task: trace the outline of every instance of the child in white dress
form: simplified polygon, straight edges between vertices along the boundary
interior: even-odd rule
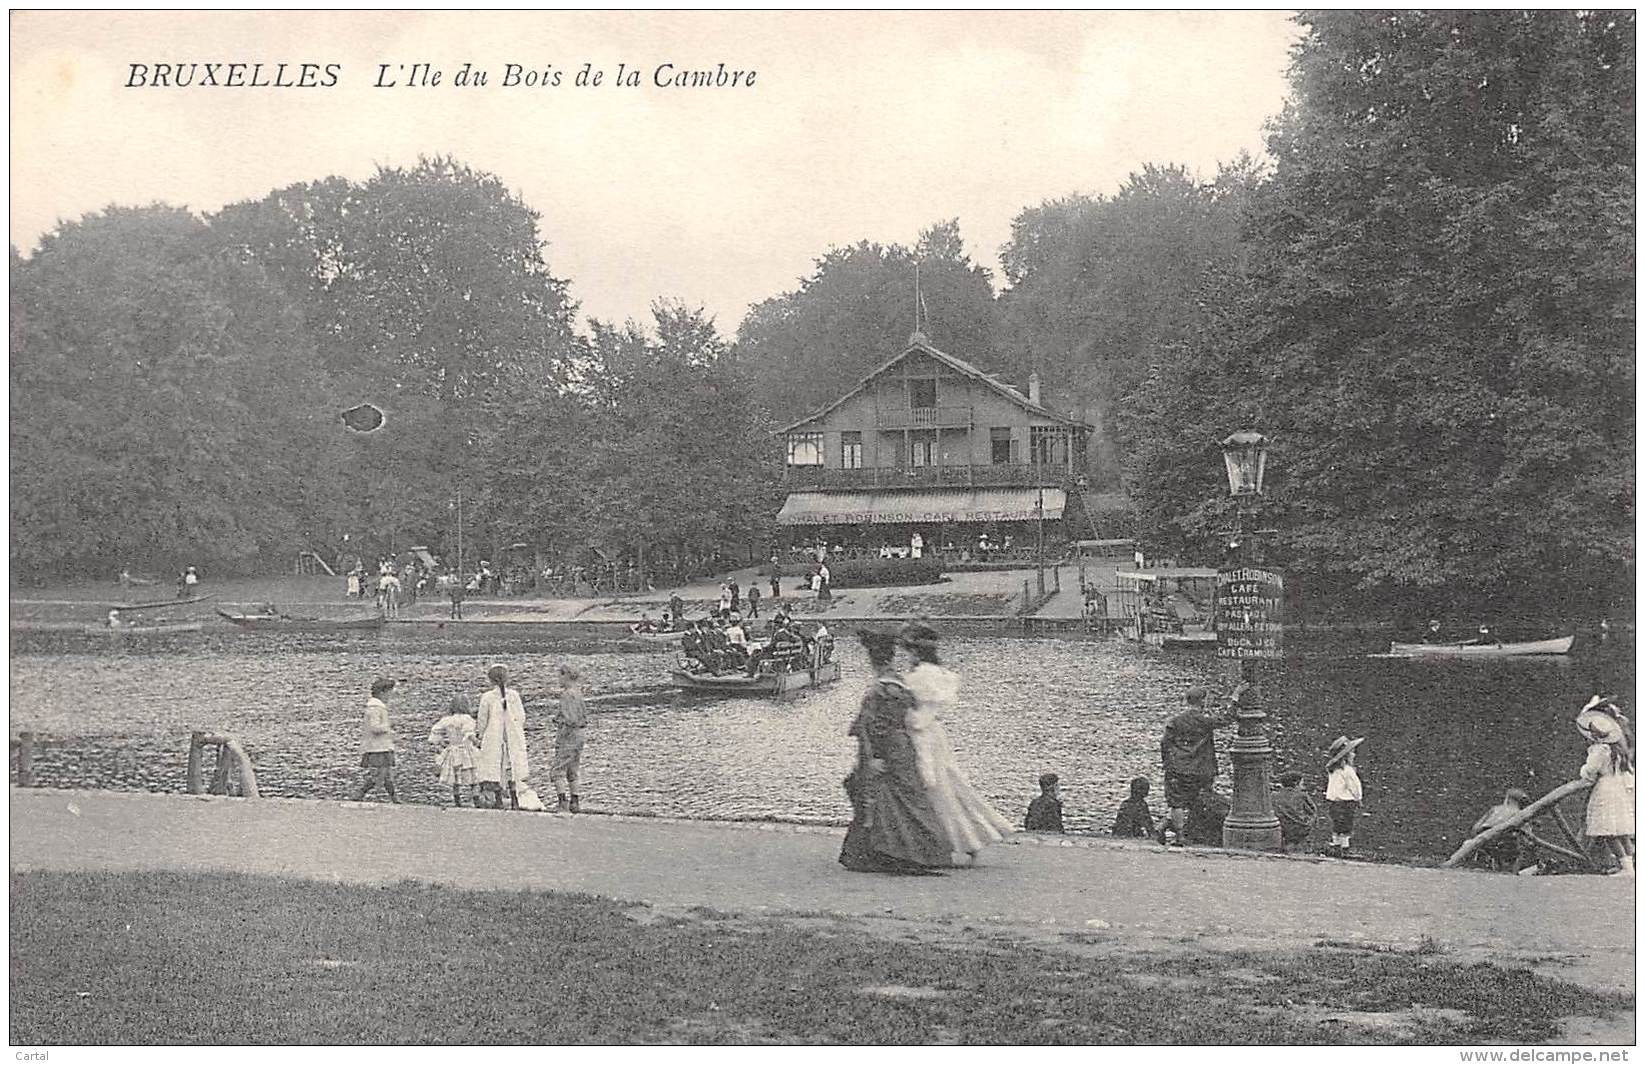
[[[1580,772],[1582,779],[1594,782],[1587,806],[1585,834],[1595,839],[1618,860],[1622,876],[1634,877],[1635,777],[1629,734],[1619,709],[1607,698],[1594,696],[1579,714],[1576,723],[1579,732],[1590,741],[1587,758]]]
[[[451,787],[454,806],[463,806],[463,792],[468,791],[471,805],[475,804],[473,793],[475,787],[476,745],[477,724],[470,712],[469,700],[465,696],[457,695],[450,702],[447,715],[436,722],[429,734],[429,744],[442,748],[435,761],[440,781]]]
[[[1363,795],[1362,786],[1355,765],[1355,751],[1364,741],[1364,737],[1351,740],[1346,735],[1337,737],[1328,750],[1325,766],[1328,776],[1325,796],[1332,824],[1332,838],[1328,851],[1338,857],[1346,857],[1351,846],[1351,837],[1358,815]]]

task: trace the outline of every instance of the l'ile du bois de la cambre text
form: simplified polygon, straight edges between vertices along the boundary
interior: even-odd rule
[[[366,86],[377,89],[500,88],[538,89],[575,88],[751,89],[756,86],[757,71],[730,66],[724,62],[689,64],[670,62],[636,65],[620,62],[609,68],[585,62],[575,67],[510,62],[488,67],[466,62],[448,67],[429,62],[376,63],[359,78]],[[168,89],[212,88],[277,89],[328,89],[347,84],[353,77],[342,63],[193,61],[187,62],[128,62],[125,88]]]

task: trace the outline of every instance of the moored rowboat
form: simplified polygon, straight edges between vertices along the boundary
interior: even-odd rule
[[[685,630],[666,632],[637,632],[630,629],[630,634],[633,638],[647,642],[668,644],[681,641],[686,634]]]
[[[91,634],[128,635],[163,635],[198,632],[202,630],[203,624],[197,621],[169,624],[159,623],[130,625],[124,624],[114,627],[103,625],[84,625],[85,631]]]
[[[385,623],[385,618],[378,616],[335,620],[297,617],[285,615],[255,615],[235,614],[219,610],[220,615],[240,628],[254,631],[306,632],[352,631],[360,630],[365,631],[381,629]]]
[[[1390,655],[1404,657],[1485,657],[1563,655],[1569,653],[1574,643],[1574,634],[1551,639],[1497,644],[1463,643],[1392,643]]]

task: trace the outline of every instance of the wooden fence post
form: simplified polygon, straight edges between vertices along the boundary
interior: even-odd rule
[[[218,743],[218,753],[210,790],[210,794],[221,795],[228,795],[228,785],[230,765],[229,756],[226,746]]]
[[[186,791],[190,794],[200,794],[202,790],[202,758],[204,742],[204,732],[194,731],[191,735],[187,766]]]
[[[17,740],[18,751],[18,765],[17,776],[18,786],[23,787],[31,786],[34,754],[34,735],[32,731],[21,731]]]

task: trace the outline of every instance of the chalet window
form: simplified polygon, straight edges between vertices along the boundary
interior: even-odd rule
[[[936,379],[910,379],[908,383],[911,408],[936,408]]]
[[[787,464],[791,466],[823,466],[823,433],[812,433],[792,433],[787,436],[788,447]]]
[[[858,431],[846,431],[841,433],[841,469],[860,469],[863,465],[863,450],[862,433]]]
[[[1012,431],[1010,427],[995,427],[990,430],[991,452],[991,461],[995,464],[1011,464],[1014,457],[1013,448]]]
[[[1065,464],[1067,458],[1067,435],[1060,427],[1042,427],[1036,426],[1031,429],[1031,446],[1032,462],[1042,466],[1053,466]]]

